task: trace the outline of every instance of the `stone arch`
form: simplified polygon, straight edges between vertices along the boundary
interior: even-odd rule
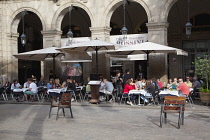
[[[94,23],[94,19],[92,14],[90,10],[85,6],[79,3],[68,3],[62,6],[56,11],[52,20],[52,27],[50,28],[54,29],[61,30],[61,24],[62,20],[67,12],[68,12],[68,7],[72,5],[83,9],[88,15],[90,19],[92,25]]]
[[[17,33],[18,26],[21,19],[21,12],[26,9],[28,11],[30,11],[36,14],[39,18],[42,24],[42,29],[45,30],[46,30],[46,25],[44,20],[40,13],[36,10],[32,8],[28,7],[26,8],[21,8],[17,10],[12,14],[11,19],[9,23],[10,26],[9,31],[11,33]]]
[[[105,21],[105,23],[102,23],[100,24],[103,25],[105,24],[106,28],[107,27],[111,26],[110,25],[111,18],[115,10],[121,5],[122,5],[123,1],[121,0],[116,0],[114,1],[110,4],[109,5],[106,10],[104,15],[106,15],[105,18],[106,16]],[[148,22],[152,22],[153,20],[152,21],[152,16],[148,6],[147,5],[144,1],[145,0],[132,0],[130,1],[135,2],[139,4],[143,7],[146,12],[148,18]]]
[[[167,2],[166,3],[164,7],[166,8],[163,8],[162,15],[161,13],[162,17],[161,15],[162,19],[162,22],[167,22],[168,16],[170,11],[172,7],[178,0],[170,0]]]

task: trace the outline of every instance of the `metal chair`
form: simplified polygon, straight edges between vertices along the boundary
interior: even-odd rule
[[[80,101],[83,101],[82,89],[76,89],[75,97],[75,99],[77,95],[80,99]]]
[[[40,99],[44,101],[47,96],[48,99],[49,95],[45,93],[47,92],[46,91],[47,89],[43,87],[38,87],[37,91],[38,89],[38,94],[40,97]]]
[[[150,100],[154,100],[152,101],[155,105],[155,100],[152,95],[151,93],[148,93],[144,96],[141,96],[141,97],[144,101],[144,107],[147,101],[148,103],[149,101]],[[144,99],[142,98],[144,97]]]
[[[127,94],[123,93],[121,97],[120,103],[120,105],[122,101],[124,98],[124,105],[127,98],[128,101],[129,99],[130,101],[130,96]],[[124,96],[125,95],[127,96]]]
[[[6,90],[5,88],[1,88],[0,90],[0,94],[1,94],[4,100],[5,101],[9,100],[8,99],[7,95]]]
[[[86,86],[84,92],[85,90],[84,101],[87,97],[87,101],[89,97],[91,97],[90,91],[91,93],[90,86],[91,85],[88,85]]]
[[[114,97],[113,92],[109,93],[106,93],[105,91],[105,96],[107,100],[109,96],[112,96],[112,99],[115,105],[115,95]]]
[[[191,108],[193,107],[193,103],[194,105],[191,95],[192,97],[192,93],[191,91],[187,97],[186,95],[186,102],[187,100],[190,104]]]
[[[201,88],[194,88],[192,93],[192,97],[191,95],[192,99],[196,100],[197,98],[199,101],[200,97],[199,95],[200,89]]]
[[[167,113],[179,113],[178,122],[178,129],[180,128],[180,124],[184,125],[184,114],[186,99],[185,97],[168,96],[165,96],[164,102],[162,106],[161,105],[160,120],[160,127],[162,127],[163,117],[162,113],[163,114],[164,112],[164,122],[167,123]]]

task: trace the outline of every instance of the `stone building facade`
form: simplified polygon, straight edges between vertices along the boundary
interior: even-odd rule
[[[12,55],[22,52],[43,48],[51,47],[54,45],[58,47],[60,46],[60,40],[66,35],[68,27],[68,9],[72,4],[74,7],[71,18],[71,28],[73,28],[75,37],[90,37],[93,39],[97,38],[102,40],[109,41],[109,36],[120,34],[119,30],[123,25],[123,17],[122,8],[123,0],[2,0],[0,4],[0,63],[1,67],[0,71],[1,81],[8,77],[11,80],[20,77],[20,72],[23,75],[28,72],[26,67],[28,62],[18,60]],[[201,0],[203,1],[193,0],[190,1],[190,18],[193,23],[192,35],[188,39],[185,34],[185,25],[187,21],[187,9],[188,5],[187,0],[128,0],[126,7],[126,26],[128,29],[128,34],[148,33],[148,41],[183,49],[190,51],[190,57],[188,58],[181,56],[162,54],[150,54],[150,78],[155,77],[165,80],[169,77],[170,78],[181,76],[186,76],[193,73],[194,67],[189,64],[197,55],[199,56],[210,52],[210,36],[208,18],[209,18],[210,10],[208,6],[210,2],[209,0]],[[103,61],[104,62],[99,64],[99,72],[108,78],[110,74],[109,60],[106,55],[100,55],[99,61]],[[21,12],[25,9],[28,11],[25,17],[25,31],[28,38],[28,44],[23,48],[20,43],[20,36],[22,33],[22,21]],[[41,71],[38,73],[47,79],[49,72],[52,67],[50,60],[45,60],[47,61],[39,63],[40,67],[34,71]],[[92,63],[83,63],[84,71],[83,79],[85,79],[89,74],[95,72],[91,70],[95,65]],[[124,69],[133,67],[135,62],[125,62]],[[32,70],[36,62],[33,62],[28,69]],[[56,68],[59,72],[59,67]]]

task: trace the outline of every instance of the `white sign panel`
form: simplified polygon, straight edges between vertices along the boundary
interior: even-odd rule
[[[79,37],[77,38],[73,38],[72,43],[73,44],[80,43],[88,41],[90,41],[90,37]],[[61,41],[61,47],[65,47],[70,45],[68,39],[69,38],[62,38]]]
[[[123,36],[122,35],[118,35],[110,36],[110,42],[116,44],[128,46],[126,45],[133,45],[140,44],[144,42],[147,42],[148,40],[148,34],[129,34],[131,35],[127,35],[127,39],[122,39]],[[72,44],[79,43],[89,41],[92,39],[89,37],[79,37],[77,38],[73,38],[72,43]],[[65,47],[70,45],[68,39],[69,38],[62,38],[61,41],[61,47]]]
[[[122,35],[110,36],[110,42],[113,43],[121,45],[126,45],[124,46],[133,45],[140,44],[144,42],[147,42],[148,40],[148,34],[129,34],[131,35],[127,35],[127,39],[123,39],[123,36]]]

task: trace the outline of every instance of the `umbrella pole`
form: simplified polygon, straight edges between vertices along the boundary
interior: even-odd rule
[[[98,48],[96,48],[96,72],[98,75]]]
[[[53,78],[55,78],[55,56],[53,54]]]
[[[149,52],[145,53],[147,54],[147,79],[149,79]]]

